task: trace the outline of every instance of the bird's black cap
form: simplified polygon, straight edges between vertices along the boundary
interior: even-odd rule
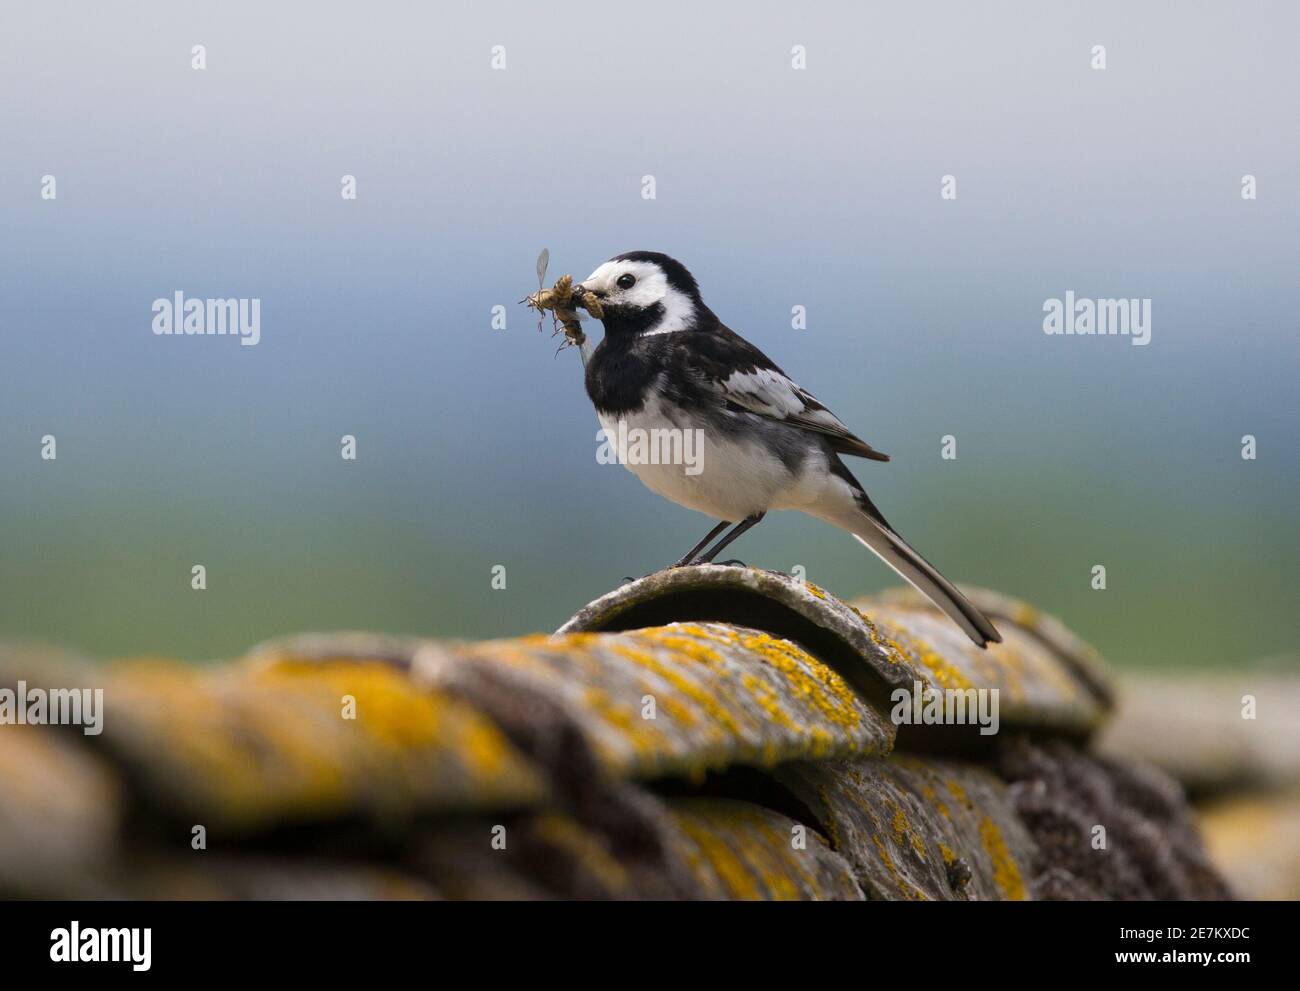
[[[686,267],[670,256],[659,252],[645,251],[630,251],[615,256],[610,260],[648,262],[658,265],[665,273],[669,283],[672,287],[694,298],[699,298],[699,288],[695,279]]]

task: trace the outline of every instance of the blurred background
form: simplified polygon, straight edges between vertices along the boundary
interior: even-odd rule
[[[1059,616],[1119,666],[1298,666],[1298,278],[1297,10],[1293,5],[1027,4],[802,5],[750,3],[534,4],[154,3],[125,5],[5,3],[0,27],[0,632],[108,653],[227,657],[277,633],[350,628],[475,638],[553,629],[586,601],[685,552],[712,523],[651,494],[622,468],[596,463],[596,428],[575,352],[560,353],[522,305],[540,248],[551,248],[551,275],[585,275],[609,255],[634,248],[668,251],[693,270],[710,305],[894,462],[853,466],[891,522],[951,578],[1018,595]],[[746,563],[806,574],[845,597],[898,583],[849,537],[811,519],[779,513],[733,548]],[[153,335],[151,302],[174,293],[262,298],[261,343]],[[1070,290],[1087,297],[1151,297],[1153,342],[1044,336],[1042,302]],[[357,436],[357,462],[340,459],[341,435]],[[57,461],[40,460],[42,435],[57,437]],[[207,591],[190,590],[192,565],[207,567]],[[58,200],[39,198],[42,175],[57,177]],[[807,71],[791,70],[791,46],[806,45]],[[1257,176],[1258,200],[1242,201],[1242,175]],[[340,198],[341,176],[357,176],[358,199]],[[791,306],[807,306],[807,330],[790,328]],[[942,435],[957,437],[957,460],[940,459]],[[940,200],[943,175],[956,176],[958,199]],[[1242,435],[1257,437],[1258,460],[1242,460]],[[193,45],[206,45],[207,70],[191,69]],[[1107,567],[1107,590],[1090,587],[1093,565]],[[491,329],[495,305],[508,307],[508,329]],[[505,46],[506,71],[490,69],[493,45]],[[657,199],[641,199],[642,175],[655,176]],[[1106,71],[1088,65],[1097,44],[1106,46]],[[507,589],[492,589],[492,566],[506,567]]]

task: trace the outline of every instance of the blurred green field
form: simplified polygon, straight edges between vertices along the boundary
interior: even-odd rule
[[[363,629],[423,635],[486,638],[554,628],[584,603],[619,583],[667,563],[708,528],[705,518],[662,503],[619,467],[591,465],[571,493],[560,478],[530,491],[489,487],[479,502],[431,507],[420,500],[350,501],[314,482],[313,515],[270,493],[210,505],[192,497],[153,506],[147,498],[124,502],[57,497],[10,528],[0,572],[0,632],[72,645],[103,655],[158,653],[201,659],[236,654],[266,637],[308,630]],[[1288,507],[1261,500],[1251,508],[1251,527],[1236,527],[1192,507],[1154,503],[1145,514],[1112,504],[1118,495],[1081,494],[1068,478],[1038,477],[1013,500],[996,478],[971,474],[959,488],[974,523],[955,524],[953,484],[931,476],[910,501],[899,486],[876,485],[877,499],[907,537],[956,579],[1013,593],[1058,616],[1119,666],[1220,668],[1253,665],[1298,668],[1294,520]],[[898,584],[889,571],[848,537],[814,520],[777,513],[735,547],[746,563],[784,570],[803,564],[809,578],[846,597]],[[190,589],[190,566],[197,561],[208,569],[208,589]],[[1094,560],[1107,565],[1107,590],[1089,587]],[[506,589],[490,587],[495,564],[506,567]]]

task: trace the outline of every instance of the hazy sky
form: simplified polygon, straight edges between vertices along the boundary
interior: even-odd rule
[[[239,651],[261,637],[308,628],[357,627],[478,637],[554,627],[594,595],[676,558],[710,527],[708,519],[659,501],[621,468],[596,464],[596,426],[573,352],[560,355],[517,301],[534,287],[533,259],[549,245],[553,274],[585,275],[607,256],[637,247],[669,252],[691,267],[721,319],[756,343],[893,461],[858,473],[893,523],[951,578],[1019,594],[1055,612],[1120,663],[1238,663],[1295,650],[1300,641],[1297,422],[1300,178],[1296,4],[824,4],[4,3],[0,21],[0,634],[61,640],[102,652],[171,651],[198,658]],[[884,567],[823,523],[774,517],[734,547],[746,562],[787,570],[794,564],[844,596],[896,583]],[[1065,294],[1152,299],[1152,343],[1043,335],[1043,302]],[[261,342],[153,335],[151,303],[174,293],[261,299]],[[358,437],[358,461],[340,459],[341,435]],[[1109,568],[1106,592],[1088,587],[1095,563]],[[208,567],[208,590],[190,590],[190,568]],[[57,461],[40,460],[43,435],[57,436]],[[507,591],[489,588],[493,564],[509,571]],[[1242,461],[1242,435],[1258,437],[1258,459]],[[958,460],[940,459],[942,436],[957,437]],[[508,306],[507,330],[489,327],[496,304]],[[341,176],[356,176],[357,200],[340,197]],[[793,305],[807,307],[807,330],[790,328]],[[957,199],[940,198],[942,176],[956,177]],[[1242,200],[1245,174],[1256,176],[1257,200]],[[1105,45],[1106,69],[1091,69],[1093,45]],[[43,176],[56,177],[57,199],[41,198]],[[206,69],[192,69],[192,46],[205,45]],[[807,69],[791,68],[794,45],[805,47]]]

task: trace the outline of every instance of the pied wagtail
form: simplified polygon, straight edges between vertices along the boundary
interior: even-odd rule
[[[818,400],[795,383],[763,353],[724,325],[702,300],[696,280],[681,263],[662,253],[638,251],[618,255],[598,267],[578,288],[596,294],[603,310],[604,339],[589,355],[584,381],[607,438],[626,437],[628,430],[694,430],[703,442],[702,459],[693,474],[684,465],[631,463],[621,450],[619,459],[658,495],[722,521],[675,566],[706,563],[773,509],[796,509],[850,532],[961,627],[979,647],[1002,638],[989,620],[890,526],[840,458],[847,454],[876,461],[890,460],[856,436]],[[704,550],[725,528],[735,526],[708,551]]]

